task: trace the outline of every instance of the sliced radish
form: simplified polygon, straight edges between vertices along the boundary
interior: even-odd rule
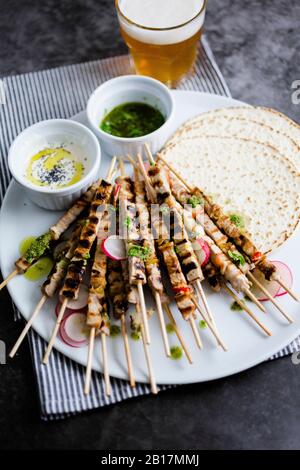
[[[65,317],[62,322],[60,328],[60,335],[64,343],[70,346],[75,348],[79,348],[87,346],[89,342],[89,330],[86,324],[86,316],[82,313],[77,312],[73,312]]]
[[[144,163],[143,161],[145,169],[148,175],[148,172],[151,166],[149,162],[150,161],[145,161]]]
[[[56,306],[55,308],[55,312],[57,318],[59,315],[62,303],[59,301]],[[64,315],[64,317],[73,312],[67,308],[66,309]]]
[[[88,302],[88,298],[89,290],[86,284],[81,284],[79,291],[78,298],[75,300],[70,299],[68,302],[68,307],[69,309],[74,311],[74,310],[78,311],[86,307]]]
[[[273,298],[277,296],[280,289],[280,287],[278,283],[274,281],[270,281],[266,280],[263,273],[257,269],[254,269],[252,273],[257,280],[258,281],[262,284],[265,289],[267,289],[270,294]],[[268,301],[268,299],[265,295],[259,288],[259,287],[254,284],[253,284],[251,288],[251,292],[257,297],[259,301]]]
[[[125,260],[126,258],[126,254],[124,240],[115,235],[112,235],[104,240],[102,244],[101,248],[105,255],[114,260],[118,261]]]
[[[288,265],[280,261],[272,261],[272,262],[276,267],[276,271],[280,276],[285,285],[289,288],[292,288],[293,282],[293,278],[291,270]],[[280,286],[279,290],[276,296],[277,297],[285,295],[287,292],[284,288]]]
[[[198,259],[201,264],[201,267],[205,266],[208,262],[210,258],[211,252],[210,248],[207,242],[204,240],[200,238],[196,240],[196,242],[198,245],[198,250],[196,244],[195,248]]]
[[[75,312],[82,313],[86,314],[87,310],[87,304],[86,306],[80,309],[76,310],[68,308],[67,307],[64,314],[64,318],[65,317],[70,314]],[[57,317],[58,317],[61,307],[62,303],[59,301],[56,306],[55,309],[55,313]]]
[[[285,295],[286,293],[285,289],[280,286],[276,281],[267,281],[264,277],[263,273],[256,269],[253,272],[253,274],[257,279],[269,292],[273,297],[277,297]],[[276,271],[279,275],[285,284],[290,288],[292,287],[293,281],[292,273],[289,267],[284,263],[280,261],[271,261],[271,263],[275,265]],[[267,301],[268,299],[256,286],[252,286],[251,291],[257,296],[259,301]]]

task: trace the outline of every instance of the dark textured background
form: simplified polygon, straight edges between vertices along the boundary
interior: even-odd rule
[[[40,422],[38,405],[28,346],[24,343],[17,358],[0,367],[0,448],[5,449],[218,449],[300,449],[300,366],[293,366],[290,357],[264,364],[236,376],[209,383],[182,387],[162,393],[158,396],[136,399],[59,422],[45,423]],[[209,0],[206,32],[219,64],[234,97],[247,101],[275,107],[300,121],[300,106],[291,103],[291,83],[300,77],[300,2],[296,0]],[[113,0],[0,0],[0,76],[25,72],[106,57],[127,52],[118,32]],[[10,349],[21,329],[13,321],[8,294],[4,290],[0,295],[0,335]]]

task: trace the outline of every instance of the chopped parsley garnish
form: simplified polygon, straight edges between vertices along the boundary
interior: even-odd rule
[[[137,331],[132,331],[131,334],[131,338],[135,341],[141,340],[140,339],[140,333]]]
[[[49,247],[52,237],[50,232],[48,232],[36,238],[31,244],[29,248],[26,252],[24,256],[25,260],[29,263],[33,263],[36,259],[40,258],[46,251]]]
[[[162,214],[166,214],[169,213],[169,207],[164,205],[164,207],[163,205],[160,209],[160,211]]]
[[[175,360],[177,360],[181,359],[183,354],[182,349],[181,347],[177,346],[172,346],[170,350],[171,354],[171,358]]]
[[[91,256],[89,252],[88,252],[84,254],[83,257],[85,260],[91,259],[90,258]]]
[[[191,208],[196,208],[197,206],[198,205],[203,204],[204,200],[196,196],[192,196],[186,201],[193,207]]]
[[[235,214],[231,214],[230,217],[231,222],[233,222],[235,226],[242,229],[245,228],[245,223],[244,219],[241,215]]]
[[[128,215],[125,219],[124,224],[126,226],[129,228],[131,225],[131,219]]]
[[[242,266],[245,264],[245,260],[243,256],[239,253],[235,253],[229,250],[228,251],[228,256],[232,259],[235,264]]]
[[[199,326],[201,329],[205,329],[207,326],[206,322],[204,320],[200,320],[199,325]]]
[[[132,245],[129,249],[128,252],[128,256],[133,257],[137,257],[143,260],[144,261],[147,259],[151,251],[148,247],[145,247],[136,245]]]

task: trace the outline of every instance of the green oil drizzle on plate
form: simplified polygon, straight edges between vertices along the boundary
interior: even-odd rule
[[[175,332],[175,329],[173,325],[174,324],[168,323],[166,326],[167,333],[172,334]]]
[[[243,308],[235,301],[231,304],[230,309],[233,311],[243,311]],[[244,303],[242,299],[241,302],[243,302]]]
[[[121,330],[119,326],[114,324],[110,326],[110,336],[113,338],[119,336],[121,332]]]
[[[183,354],[182,348],[178,346],[174,346],[170,348],[171,356],[172,359],[175,360],[180,360],[182,358]]]
[[[54,264],[53,260],[48,256],[43,256],[32,265],[26,272],[23,276],[28,280],[34,282],[38,281],[43,278],[47,276],[50,272]],[[19,249],[20,255],[23,256],[27,253],[32,244],[36,239],[36,237],[30,236],[25,238],[20,242]]]
[[[25,238],[21,241],[21,242],[19,246],[19,251],[21,256],[25,255],[25,254],[28,250],[33,242],[35,241],[36,237],[30,236]]]
[[[28,269],[24,275],[25,278],[30,281],[34,282],[38,281],[43,278],[48,276],[54,264],[53,260],[50,257],[46,256],[42,257]]]

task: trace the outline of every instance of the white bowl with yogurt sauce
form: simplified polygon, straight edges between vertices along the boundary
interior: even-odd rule
[[[62,119],[52,119],[37,123],[27,128],[19,134],[9,149],[8,160],[9,168],[14,178],[23,188],[29,199],[39,206],[49,210],[62,210],[66,209],[87,190],[90,185],[98,178],[101,159],[101,151],[98,139],[95,136],[87,127],[81,124],[70,120]],[[35,184],[27,177],[26,173],[32,158],[39,152],[47,148],[51,148],[55,149],[61,147],[69,151],[71,151],[76,160],[83,165],[83,171],[80,180],[68,186],[62,187],[52,187],[48,185],[42,186]]]

